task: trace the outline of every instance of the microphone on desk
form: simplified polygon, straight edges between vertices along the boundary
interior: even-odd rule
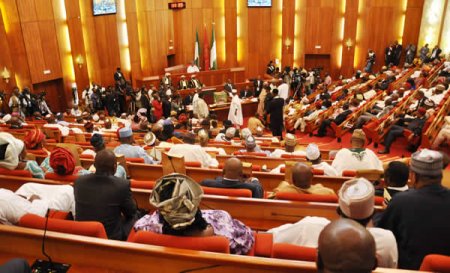
[[[50,212],[50,208],[49,210],[48,208],[45,217],[44,233],[43,235],[41,247],[42,254],[47,258],[47,261],[42,260],[38,259],[34,262],[31,268],[31,272],[34,273],[66,273],[69,269],[71,265],[69,264],[54,263],[51,258],[51,257],[45,250],[46,233],[48,228],[48,220]]]

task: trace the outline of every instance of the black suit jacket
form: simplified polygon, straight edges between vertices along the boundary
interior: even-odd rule
[[[126,240],[129,232],[136,219],[137,207],[132,197],[129,181],[113,176],[106,176],[93,174],[78,177],[74,184],[74,193],[76,209],[76,221],[98,221],[102,223],[109,239],[122,240]]]
[[[260,182],[254,182],[250,183],[241,181],[225,179],[222,177],[216,177],[216,179],[207,179],[202,181],[201,184],[202,186],[218,188],[224,188],[243,189],[247,189],[251,190],[252,194],[252,198],[263,198],[264,196],[264,191],[262,187],[259,183]]]
[[[183,100],[183,105],[186,105],[184,106],[192,104],[193,96],[190,95],[186,96]]]
[[[242,90],[241,89],[239,97],[242,98],[249,98],[253,96],[253,92],[250,90],[244,90],[246,89]]]
[[[274,126],[282,126],[283,122],[283,115],[284,99],[282,98],[278,97],[273,99],[268,103],[267,108],[266,110],[269,115],[270,113],[270,122],[271,128]]]
[[[263,86],[263,81],[261,80],[254,80],[254,84],[255,96],[259,96],[260,92],[261,93]]]
[[[224,90],[228,92],[232,92],[232,89],[235,89],[235,85],[234,84],[230,84],[226,83],[224,86]]]

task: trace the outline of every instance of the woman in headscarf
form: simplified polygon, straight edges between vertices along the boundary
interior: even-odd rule
[[[51,153],[44,147],[45,143],[45,139],[46,137],[44,133],[39,129],[33,129],[35,130],[30,130],[25,134],[24,141],[27,150],[29,151],[31,150],[33,154],[39,154],[39,155],[43,154],[48,156]]]
[[[224,236],[229,240],[230,246],[230,252],[234,254],[247,254],[254,244],[254,237],[251,229],[246,226],[241,222],[231,217],[227,212],[220,210],[200,210],[199,205],[203,195],[203,191],[198,183],[197,183],[189,177],[181,174],[173,174],[162,177],[158,180],[150,198],[150,203],[158,209],[152,214],[146,215],[135,223],[134,228],[136,231],[143,230],[159,233],[178,236],[191,236],[195,237],[206,236]]]
[[[51,173],[55,173],[61,176],[90,174],[90,172],[84,169],[80,166],[76,166],[76,162],[75,158],[72,153],[68,150],[64,148],[60,147],[55,147],[51,152],[50,156],[45,159],[41,164],[42,168]]]
[[[44,171],[39,166],[36,161],[30,160],[26,160],[26,156],[27,154],[25,145],[23,141],[16,138],[12,135],[8,133],[2,132],[0,134],[0,168],[11,170],[27,170],[31,173],[33,177],[38,178],[44,178]]]

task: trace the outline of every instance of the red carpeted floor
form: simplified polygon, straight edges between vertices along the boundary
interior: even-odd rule
[[[310,143],[316,143],[320,148],[325,149],[338,150],[344,147],[350,147],[350,143],[351,133],[349,132],[344,135],[342,139],[341,143],[338,143],[337,138],[329,136],[323,137],[316,137],[314,136],[310,137],[309,134],[305,134],[298,131],[296,133],[297,138],[299,138],[299,143],[306,146]],[[407,151],[406,146],[406,138],[400,138],[395,141],[390,150],[390,154],[384,155],[379,155],[379,158],[384,161],[391,159],[395,159],[405,157],[410,157],[411,153]],[[381,144],[376,149],[373,143],[367,146],[376,153],[384,148]],[[244,129],[246,126],[248,118],[244,118]],[[265,133],[272,134],[268,129]]]

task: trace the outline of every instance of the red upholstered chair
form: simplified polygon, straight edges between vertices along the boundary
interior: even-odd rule
[[[439,255],[435,254],[428,254],[423,260],[421,266],[419,270],[422,271],[436,272],[445,273],[450,273],[450,256]]]
[[[79,177],[76,175],[64,175],[64,176],[56,174],[57,173],[49,173],[49,172],[45,174],[45,179],[55,180],[59,181],[70,182],[70,183],[75,182],[75,180]]]
[[[261,170],[262,169],[260,165],[256,165],[252,164],[252,171],[256,171],[260,172]]]
[[[153,189],[155,185],[155,181],[148,181],[140,180],[130,179],[130,184],[131,188],[146,189]]]
[[[384,198],[380,196],[375,196],[375,205],[381,206],[382,204],[383,206],[384,200]]]
[[[200,168],[202,167],[201,162],[193,161],[186,161],[185,164],[186,167],[193,167]]]
[[[286,167],[281,167],[280,169],[280,173],[285,173],[286,169]]]
[[[126,162],[133,163],[145,163],[145,162],[144,158],[126,158]]]
[[[11,170],[3,168],[0,168],[0,175],[17,176],[26,177],[28,178],[32,178],[32,174],[27,170]]]
[[[293,260],[308,261],[314,262],[317,258],[317,251],[315,248],[305,247],[284,243],[274,243],[272,250],[272,258],[285,259]]]
[[[49,218],[47,226],[47,230],[64,233],[93,237],[107,239],[107,235],[103,226],[100,222],[91,221],[87,222],[82,222]],[[46,218],[37,215],[31,214],[25,214],[19,221],[19,226],[30,228],[39,229],[44,229],[45,227]]]
[[[312,169],[313,175],[324,175],[325,174],[324,171],[325,170],[319,169]]]
[[[277,192],[276,195],[276,199],[285,200],[297,201],[310,202],[316,202],[333,203],[337,203],[338,201],[338,196],[336,195],[327,195],[309,194],[295,193],[281,192]]]
[[[73,217],[71,213],[69,212],[67,212],[55,210],[50,209],[52,210],[49,210],[49,218],[65,220],[73,220]]]
[[[252,192],[248,189],[232,189],[222,188],[206,187],[202,187],[204,194],[213,195],[227,196],[236,197],[246,197],[251,198],[252,196]]]
[[[343,170],[342,175],[344,177],[356,177],[357,173],[355,170]]]
[[[138,232],[130,234],[128,241],[137,243],[161,246],[194,250],[203,251],[207,251],[221,253],[229,253],[229,242],[227,238],[221,236],[199,237],[187,237],[167,235],[163,234],[159,234],[147,231],[138,231]]]
[[[252,248],[247,255],[250,256],[267,257],[271,257],[272,255],[273,239],[273,234],[271,233],[261,233],[253,232],[255,238],[255,242]]]
[[[300,155],[284,154],[283,155],[282,153],[281,158],[288,159],[306,159],[306,156]]]

